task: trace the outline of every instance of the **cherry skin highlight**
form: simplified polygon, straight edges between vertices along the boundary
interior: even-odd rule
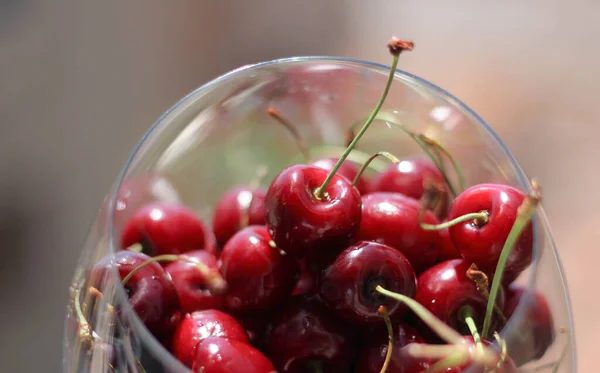
[[[208,251],[215,251],[213,233],[192,210],[182,205],[174,203],[152,203],[141,208],[135,213],[125,226],[121,239],[122,248],[126,248],[140,242],[144,247],[144,251],[153,256],[168,254],[180,254],[190,251],[204,249]]]
[[[266,192],[265,188],[258,188],[254,190],[247,186],[238,186],[226,192],[221,198],[215,207],[213,219],[213,230],[219,246],[223,247],[228,240],[237,232],[248,225],[264,225],[266,222],[264,203]]]
[[[213,294],[206,287],[206,279],[193,263],[182,260],[169,263],[165,267],[165,271],[169,274],[177,292],[180,302],[182,312],[187,313],[207,309],[222,309],[224,302],[223,296]],[[210,269],[219,270],[218,262],[214,255],[204,250],[189,251],[182,256],[192,258],[205,265]]]
[[[351,182],[353,182],[355,178],[360,171],[360,167],[352,161],[345,160],[340,167],[337,172],[337,174],[346,178]],[[339,158],[330,157],[326,158],[320,158],[313,161],[312,165],[316,166],[328,171],[328,172],[332,170],[337,162]],[[367,193],[368,187],[368,181],[363,173],[359,179],[356,186],[361,195]]]
[[[516,332],[511,333],[510,340],[508,344],[508,351],[518,367],[530,361],[540,359],[555,340],[554,321],[548,304],[544,296],[538,292],[530,293],[524,288],[515,284],[511,284],[506,290],[506,303],[504,309],[505,316],[510,320],[514,314],[520,302],[525,302],[526,309],[519,315],[518,324],[512,326]]]
[[[381,172],[376,175],[368,184],[368,189],[370,193],[379,192],[388,192],[399,193],[411,198],[418,200],[422,198],[425,190],[424,185],[425,180],[439,185],[445,185],[445,180],[441,172],[435,164],[429,159],[422,157],[414,157],[402,160],[399,163],[390,165]],[[442,217],[446,214],[449,202],[449,197],[447,187],[440,196],[439,209],[442,213]]]
[[[495,184],[479,184],[467,189],[456,198],[450,208],[448,219],[450,220],[468,213],[486,211],[490,214],[488,221],[482,224],[472,221],[466,221],[450,227],[449,232],[451,239],[462,256],[468,261],[476,264],[481,270],[493,275],[506,239],[515,221],[518,209],[526,197],[524,193],[507,185]],[[512,249],[504,270],[503,279],[505,284],[512,282],[524,270],[530,265],[532,259],[533,245],[533,230],[531,222],[524,230],[515,245]]]
[[[378,311],[381,305],[385,306],[391,318],[405,309],[400,302],[384,296],[374,290],[379,285],[390,291],[413,297],[416,289],[416,279],[414,271],[409,262],[403,255],[396,250],[386,245],[367,241],[362,241],[343,251],[329,267],[324,270],[320,283],[320,295],[330,308],[348,320],[360,323],[379,323],[383,321]]]
[[[281,303],[290,297],[298,279],[299,271],[298,264],[288,255],[270,245],[271,238],[268,233],[266,228],[262,226],[250,226],[236,233],[227,243],[223,249],[221,256],[221,272],[228,285],[228,289],[225,295],[225,309],[232,312],[243,312],[270,309]]]
[[[393,326],[394,332],[393,337],[392,354],[390,362],[386,373],[421,373],[430,367],[433,362],[429,359],[425,359],[415,358],[409,355],[404,347],[411,343],[424,343],[422,338],[416,329],[404,324],[396,324]],[[388,348],[388,333],[386,327],[379,327],[371,332],[367,339],[358,356],[356,367],[356,373],[380,373],[385,360]]]
[[[299,258],[306,256],[308,251],[322,251],[337,250],[347,245],[349,241],[357,231],[360,223],[361,211],[360,193],[344,176],[334,175],[331,183],[327,187],[323,198],[318,199],[314,193],[328,177],[328,171],[314,166],[296,165],[285,169],[274,179],[267,192],[265,203],[267,215],[267,225],[270,233],[277,246],[289,254]]]
[[[209,337],[217,337],[235,340],[244,343],[248,343],[248,338],[244,330],[235,318],[221,311],[215,310],[205,310],[191,313],[186,315],[178,326],[173,336],[171,347],[171,351],[176,358],[188,367],[192,367],[195,358],[196,346],[203,340]]]
[[[354,340],[348,327],[341,323],[316,297],[297,296],[292,298],[283,311],[271,324],[268,340],[268,354],[272,359],[277,371],[281,373],[313,373],[322,372],[339,373],[346,372],[352,361]]]
[[[170,337],[181,317],[179,301],[175,288],[169,277],[160,265],[154,262],[136,271],[124,286],[130,305],[147,328],[160,340]],[[110,272],[111,268],[116,268],[122,280],[134,269],[150,259],[146,254],[130,251],[120,251],[111,256],[106,256],[95,265],[90,276],[94,285],[98,288],[102,288],[102,283],[107,276],[111,276]]]
[[[421,207],[418,201],[396,193],[389,193],[377,192],[362,197],[362,218],[360,224],[360,229],[357,235],[357,239],[374,241],[391,246],[401,252],[410,262],[417,274],[430,267],[438,261],[444,246],[451,244],[437,231],[427,231],[420,228],[418,215]],[[425,211],[422,222],[430,224],[438,224],[438,221],[431,212]]]
[[[425,271],[418,277],[417,282],[416,300],[445,323],[463,335],[470,335],[470,332],[461,314],[461,309],[466,306],[471,307],[474,320],[479,331],[481,330],[488,300],[478,291],[475,282],[468,278],[466,274],[471,264],[462,259],[455,259],[439,263]],[[497,305],[502,309],[504,302],[504,292],[500,290],[497,300]],[[426,327],[423,331],[425,337],[430,337],[430,331]],[[491,321],[498,321],[494,316]]]
[[[202,373],[275,373],[275,370],[270,360],[258,350],[246,343],[235,340],[216,337],[208,337],[199,343],[196,348],[195,360],[192,368],[193,372]]]

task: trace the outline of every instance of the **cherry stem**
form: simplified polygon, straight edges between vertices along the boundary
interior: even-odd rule
[[[464,345],[459,344],[441,345],[433,345],[421,343],[409,343],[405,348],[406,353],[410,355],[411,357],[421,359],[441,359],[446,358],[453,355],[464,354],[466,355],[468,352],[468,348]]]
[[[467,271],[466,273],[467,277],[473,281],[476,285],[477,289],[484,297],[488,302],[489,298],[489,280],[487,275],[483,272],[478,269],[477,265],[473,263]],[[497,304],[495,304],[494,309],[498,317],[500,317],[503,322],[506,323],[507,319],[503,312]]]
[[[135,252],[140,253],[143,251],[143,245],[139,243],[136,243],[126,248],[126,250]]]
[[[321,146],[311,148],[311,152],[322,155],[328,157],[339,157],[347,148],[336,146]],[[357,164],[363,164],[370,158],[370,154],[361,151],[355,148],[352,151],[346,159]],[[384,170],[386,165],[385,165],[384,161],[378,162],[378,159],[374,159],[369,165],[368,168],[376,172],[380,172]]]
[[[501,358],[498,364],[498,367],[501,367],[504,363],[506,359],[508,354],[506,341],[502,338],[501,337],[498,332],[494,332],[494,337],[498,343],[500,347],[501,351]]]
[[[194,265],[203,276],[206,282],[206,286],[213,294],[218,295],[223,294],[226,290],[227,284],[221,275],[218,271],[210,268],[203,263],[194,258],[183,255],[166,254],[153,257],[136,267],[122,279],[122,285],[124,285],[130,280],[133,275],[146,266],[156,262],[164,262],[183,261]]]
[[[268,115],[276,120],[285,127],[287,128],[294,138],[297,144],[307,163],[311,163],[311,157],[310,152],[305,140],[294,125],[286,118],[276,109],[270,106],[267,110]]]
[[[355,177],[353,181],[353,185],[356,186],[360,178],[365,171],[369,165],[375,158],[380,157],[384,157],[388,159],[390,161],[395,164],[399,163],[399,159],[392,154],[388,152],[381,151],[373,154],[367,160],[363,165]]]
[[[393,39],[388,46],[393,56],[393,60],[385,87],[381,97],[370,115],[357,135],[352,140],[342,155],[329,173],[327,177],[320,187],[317,188],[314,192],[315,197],[320,200],[324,197],[325,191],[336,173],[353,149],[375,119],[382,106],[386,99],[392,84],[398,63],[400,54],[402,50],[412,50],[413,46],[411,42],[403,42]]]
[[[423,230],[431,231],[438,230],[442,230],[463,222],[467,221],[472,220],[475,225],[481,226],[487,223],[489,219],[489,212],[485,211],[479,211],[481,212],[470,213],[463,215],[449,221],[442,223],[434,225],[421,222],[420,221],[420,225]]]
[[[74,296],[74,309],[78,324],[78,335],[82,344],[92,347],[95,339],[93,331],[91,326],[84,314],[81,305],[81,292],[83,285],[75,289]]]
[[[473,312],[472,308],[468,306],[463,306],[460,310],[461,315],[464,319],[467,325],[477,347],[481,349],[483,347],[480,334],[479,333],[475,322],[473,316]]]
[[[455,344],[460,342],[462,337],[461,335],[438,318],[423,306],[411,298],[404,295],[387,290],[379,285],[374,289],[381,294],[403,303],[409,308],[424,322],[443,339],[449,343]]]
[[[489,332],[492,315],[501,284],[504,270],[510,254],[513,247],[519,238],[522,232],[529,224],[540,202],[541,198],[540,190],[537,181],[533,180],[532,185],[533,192],[526,196],[524,200],[517,210],[517,215],[503,247],[495,270],[489,298],[487,304],[482,334],[483,338],[486,338]]]
[[[457,353],[457,354],[449,356],[437,362],[429,368],[420,373],[440,373],[444,372],[449,368],[458,366],[465,361],[469,357],[463,353]]]
[[[385,358],[384,363],[379,373],[385,373],[389,366],[391,360],[393,347],[393,329],[389,315],[385,307],[382,304],[378,309],[378,313],[383,317],[388,333],[388,347]]]

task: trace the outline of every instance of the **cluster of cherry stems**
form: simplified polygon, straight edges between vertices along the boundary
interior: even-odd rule
[[[211,230],[191,209],[176,203],[152,203],[136,211],[126,224],[120,240],[123,250],[98,262],[91,272],[89,291],[101,297],[92,280],[104,278],[108,270],[116,267],[134,311],[153,335],[182,363],[195,372],[212,373],[246,372],[250,373],[351,372],[362,373],[461,372],[470,366],[470,372],[516,372],[516,367],[541,357],[554,340],[554,324],[544,296],[537,293],[519,322],[527,337],[508,345],[499,335],[526,291],[512,282],[531,264],[533,247],[532,215],[540,199],[535,183],[529,195],[507,185],[481,184],[465,189],[459,165],[440,144],[397,124],[423,148],[429,158],[417,157],[401,160],[386,152],[375,153],[360,167],[347,157],[378,114],[390,88],[400,52],[413,49],[412,43],[393,39],[388,46],[394,58],[387,86],[375,110],[357,133],[350,128],[347,148],[340,157],[311,160],[310,152],[293,125],[274,108],[268,108],[269,115],[287,127],[295,136],[307,162],[283,169],[265,190],[260,184],[266,170],[252,183],[228,190],[216,206]],[[368,180],[364,172],[372,160],[382,155],[393,163]],[[82,338],[89,338],[92,329],[77,303],[77,307]],[[451,183],[445,163],[452,163],[459,186]]]

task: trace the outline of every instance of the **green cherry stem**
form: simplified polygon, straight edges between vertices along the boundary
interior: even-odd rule
[[[373,160],[378,157],[382,157],[386,158],[393,163],[399,163],[399,159],[392,154],[391,153],[382,151],[383,152],[378,152],[371,155],[363,165],[355,177],[352,184],[356,186],[360,178],[365,171]]]
[[[388,333],[388,346],[385,358],[384,363],[379,373],[385,373],[389,366],[391,360],[393,347],[393,329],[392,324],[386,309],[382,304],[378,309],[378,313],[383,317]]]
[[[447,357],[437,362],[429,368],[420,373],[441,373],[446,371],[450,368],[458,366],[467,360],[468,356],[464,353],[458,353]]]
[[[379,285],[374,289],[381,294],[396,300],[404,304],[409,308],[424,322],[443,339],[447,342],[453,344],[460,343],[462,336],[457,332],[439,319],[423,306],[411,298],[404,295],[387,290]]]
[[[486,274],[478,269],[477,265],[473,263],[469,268],[466,273],[467,277],[473,281],[476,285],[477,289],[484,297],[487,302],[489,299],[489,280]],[[507,322],[507,319],[503,312],[497,304],[493,306],[498,317],[505,323]]]
[[[481,212],[470,213],[463,215],[449,221],[442,223],[434,225],[420,222],[421,229],[429,231],[442,230],[463,222],[472,220],[475,225],[481,226],[485,225],[489,219],[489,212],[485,211],[479,211]]]
[[[337,171],[343,163],[375,119],[378,113],[383,105],[391,87],[398,63],[401,52],[405,50],[411,51],[415,45],[411,42],[403,41],[393,38],[388,45],[389,51],[393,56],[393,60],[385,87],[381,97],[378,102],[375,108],[358,133],[353,139],[337,162],[329,173],[327,177],[320,187],[317,188],[314,192],[315,197],[320,201],[325,195],[325,191],[332,180]]]
[[[208,267],[194,258],[183,255],[166,254],[153,257],[136,267],[123,278],[122,285],[126,285],[133,275],[143,268],[155,262],[164,262],[183,261],[194,265],[203,276],[206,282],[206,286],[213,294],[218,295],[223,294],[227,288],[227,284],[219,272]]]
[[[310,163],[312,158],[309,149],[303,136],[301,135],[296,127],[276,109],[270,106],[267,110],[268,115],[276,120],[285,127],[291,133],[295,140],[300,151],[303,155],[306,163]]]
[[[482,345],[481,337],[477,329],[477,327],[473,317],[473,312],[472,308],[468,306],[463,306],[459,311],[464,319],[477,347],[479,349],[483,348],[483,343]]]
[[[335,146],[329,145],[327,146],[320,146],[311,148],[311,154],[316,154],[320,156],[329,157],[339,157],[346,149],[345,147]],[[363,164],[369,159],[371,155],[367,153],[354,148],[347,158],[347,160],[357,164]],[[384,170],[387,165],[385,161],[378,159],[374,159],[368,166],[369,169],[376,172],[380,172]],[[295,163],[299,163],[296,160]]]
[[[517,211],[517,215],[503,247],[495,270],[489,298],[487,304],[485,317],[482,332],[482,337],[486,338],[489,332],[492,315],[501,284],[504,270],[511,251],[513,247],[519,238],[521,233],[530,222],[540,202],[541,198],[540,190],[537,182],[533,179],[532,185],[533,192],[526,197]]]

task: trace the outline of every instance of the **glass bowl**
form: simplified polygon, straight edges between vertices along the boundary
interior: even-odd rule
[[[206,84],[185,97],[165,113],[152,127],[135,148],[99,212],[92,226],[73,280],[65,325],[64,372],[189,372],[147,329],[130,307],[116,271],[108,272],[100,279],[90,279],[90,270],[101,258],[110,257],[120,249],[119,239],[124,223],[136,209],[152,201],[179,201],[190,207],[210,225],[212,210],[224,190],[239,184],[246,184],[255,177],[257,168],[267,166],[267,180],[272,179],[284,167],[302,161],[294,139],[287,130],[267,115],[267,108],[272,105],[292,121],[315,155],[340,156],[345,144],[345,136],[350,125],[370,113],[379,99],[389,72],[389,67],[359,60],[324,57],[301,57],[284,59],[241,67]],[[489,126],[476,114],[456,98],[433,84],[403,71],[396,71],[393,86],[379,116],[399,123],[438,142],[448,149],[462,166],[467,186],[485,182],[505,183],[530,192],[530,183],[509,151]],[[528,290],[501,334],[509,347],[518,346],[515,355],[535,349],[536,330],[528,324],[527,312],[536,292],[544,296],[548,303],[554,324],[553,344],[539,358],[520,367],[521,371],[576,372],[573,326],[567,289],[558,254],[542,209],[538,209],[534,218],[534,259],[532,265],[515,281]],[[358,144],[359,155],[388,150],[400,158],[420,152],[411,137],[377,119]],[[385,162],[377,158],[372,164],[374,170],[383,167]],[[92,282],[98,292],[89,291]]]

